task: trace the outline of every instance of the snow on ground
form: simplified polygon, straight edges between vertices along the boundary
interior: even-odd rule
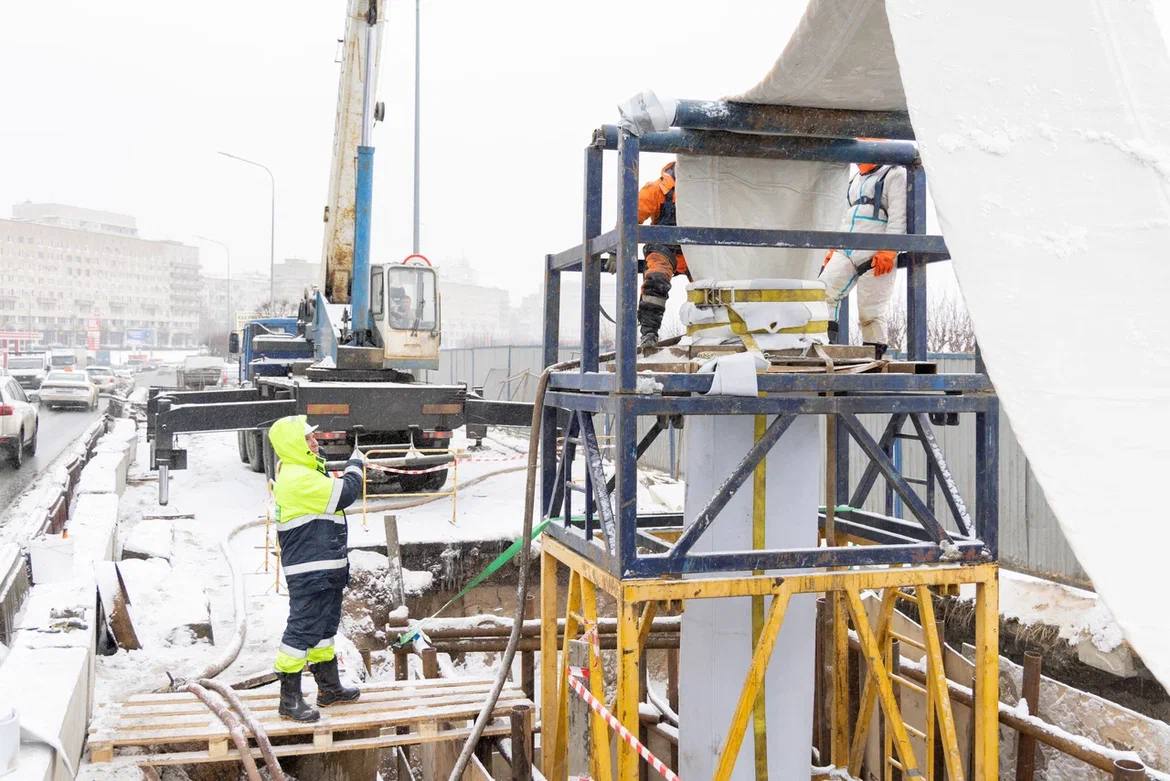
[[[154,690],[168,684],[167,672],[177,677],[191,676],[220,655],[233,636],[232,585],[230,572],[219,551],[219,542],[230,530],[241,523],[264,516],[267,498],[263,475],[250,472],[239,461],[234,432],[188,436],[190,470],[173,472],[168,507],[157,505],[157,481],[129,485],[120,503],[120,538],[124,540],[146,516],[170,516],[174,525],[174,553],[171,566],[161,559],[122,562],[130,574],[128,587],[132,589],[131,616],[145,648],[98,658],[97,703],[110,702],[132,693]],[[248,639],[237,663],[225,674],[231,680],[268,668],[287,610],[287,595],[276,595],[274,573],[264,573],[264,530],[260,528],[238,536],[233,549],[245,573],[249,616]],[[199,613],[203,604],[210,604],[215,646],[182,630],[190,616]],[[142,441],[134,475],[142,477],[149,458]]]
[[[148,480],[146,443],[141,441],[139,455],[120,506],[120,541],[132,536],[139,525],[158,524],[158,515],[167,517],[175,530],[171,563],[158,559],[126,561],[132,595],[132,616],[145,648],[98,659],[97,702],[112,702],[129,694],[153,690],[168,684],[168,675],[188,677],[219,657],[233,636],[234,624],[231,574],[219,551],[219,541],[240,524],[265,517],[269,503],[264,476],[248,470],[239,460],[235,433],[186,434],[183,442],[189,453],[189,469],[172,473],[169,506],[157,505],[157,480]],[[522,527],[527,439],[495,432],[482,451],[471,453],[458,469],[460,485],[505,469],[515,470],[489,477],[459,490],[452,524],[452,498],[443,496],[420,506],[397,510],[400,541],[410,543],[515,539]],[[237,536],[231,548],[245,579],[248,620],[246,641],[238,659],[221,677],[232,682],[269,669],[287,614],[287,592],[277,581],[270,553],[275,534],[259,526]],[[363,515],[360,504],[349,511],[351,547],[373,547],[384,544],[382,509]],[[678,509],[664,504],[648,489],[651,484],[661,489],[664,478],[654,474],[639,486],[639,501],[654,511]],[[214,645],[184,629],[209,604]],[[385,556],[367,551],[352,551],[350,560],[355,568],[375,569],[385,565]],[[433,586],[432,572],[405,572],[406,591],[417,594]],[[454,447],[470,445],[458,434]]]
[[[1058,628],[1060,638],[1075,646],[1088,640],[1100,652],[1110,652],[1121,646],[1124,641],[1121,629],[1097,593],[1007,569],[1001,567],[999,595],[1001,616],[1006,620],[1016,619],[1024,626],[1041,624]],[[961,591],[963,598],[974,599],[974,586],[964,586]]]

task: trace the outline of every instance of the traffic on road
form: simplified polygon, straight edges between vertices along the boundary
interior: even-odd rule
[[[10,362],[8,373],[0,373],[0,514],[77,439],[106,410],[107,400],[85,370],[49,368],[41,373],[41,381],[33,387],[17,378]],[[155,370],[122,377],[111,371],[117,381],[110,392],[127,392],[134,385],[166,384],[173,381],[173,371]]]

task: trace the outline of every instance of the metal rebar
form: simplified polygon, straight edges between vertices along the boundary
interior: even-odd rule
[[[1038,715],[1039,701],[1039,691],[1041,675],[1042,657],[1037,651],[1026,651],[1024,661],[1022,687],[1022,698],[1026,701],[1029,715]],[[1016,760],[1016,781],[1033,781],[1035,772],[1036,742],[1034,737],[1021,733],[1018,738]]]

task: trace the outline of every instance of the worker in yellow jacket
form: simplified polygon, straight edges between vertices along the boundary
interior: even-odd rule
[[[282,566],[289,590],[289,617],[274,664],[281,684],[278,712],[282,717],[304,722],[317,721],[320,713],[305,702],[301,690],[301,676],[307,663],[318,686],[317,706],[356,700],[361,691],[341,684],[333,641],[340,622],[343,590],[348,581],[347,530],[344,509],[362,495],[364,455],[356,446],[340,478],[327,475],[324,460],[320,455],[315,430],[303,415],[284,417],[274,423],[267,434],[280,461],[273,490]]]

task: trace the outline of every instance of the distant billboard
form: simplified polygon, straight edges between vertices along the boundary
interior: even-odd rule
[[[154,329],[145,328],[139,329],[127,329],[125,332],[124,345],[128,347],[141,346],[150,346],[154,344]]]

